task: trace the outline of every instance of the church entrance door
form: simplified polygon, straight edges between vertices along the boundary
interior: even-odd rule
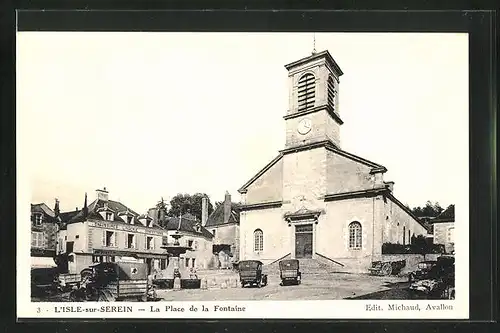
[[[306,225],[297,225],[295,231],[295,256],[297,259],[304,258],[312,258],[313,240],[313,227],[311,223]]]

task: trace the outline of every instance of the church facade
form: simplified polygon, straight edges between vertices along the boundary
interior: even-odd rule
[[[282,258],[310,259],[327,262],[342,271],[358,272],[366,271],[372,261],[379,260],[382,254],[382,243],[410,244],[411,236],[425,235],[427,231],[417,218],[393,194],[393,182],[384,181],[384,173],[388,170],[383,166],[343,150],[340,146],[340,128],[343,123],[338,109],[339,83],[343,72],[327,50],[286,65],[289,81],[289,108],[284,118],[286,125],[286,144],[276,157],[239,189],[242,199],[240,218],[240,260],[258,259],[268,265]]]

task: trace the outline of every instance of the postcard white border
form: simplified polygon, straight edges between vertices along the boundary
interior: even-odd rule
[[[47,319],[52,318],[62,319],[67,318],[95,319],[104,318],[130,319],[139,318],[227,318],[242,319],[246,318],[317,319],[469,319],[469,313],[469,183],[468,164],[467,171],[457,183],[456,190],[461,194],[461,200],[455,203],[456,215],[455,229],[456,245],[456,300],[395,300],[328,300],[304,301],[300,300],[280,301],[238,301],[222,300],[218,302],[159,302],[137,303],[120,302],[114,303],[70,303],[32,302],[30,295],[30,202],[31,191],[28,167],[34,163],[25,153],[23,137],[23,128],[17,116],[16,129],[17,155],[17,225],[17,313],[18,319],[29,318]],[[85,309],[99,308],[103,306],[131,306],[133,311],[128,313],[116,312],[86,312]],[[213,310],[214,305],[244,307],[246,311],[189,311],[191,306],[201,309],[202,305]],[[389,304],[401,304],[407,306],[419,304],[421,311],[387,311]],[[154,312],[146,311],[151,306],[163,308],[167,305],[184,308],[185,312],[172,312],[166,311]],[[83,308],[83,312],[55,312],[56,307],[79,307]],[[452,306],[453,310],[425,310],[428,304],[436,306]],[[379,304],[384,311],[366,311],[366,305]],[[462,148],[465,155],[469,156],[468,144]],[[141,308],[147,309],[141,312]]]

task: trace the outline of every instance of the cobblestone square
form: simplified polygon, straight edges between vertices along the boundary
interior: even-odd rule
[[[271,300],[275,301],[282,300],[336,300],[361,297],[371,295],[370,299],[382,298],[391,299],[410,299],[407,280],[400,277],[379,277],[362,274],[348,274],[336,273],[334,274],[304,274],[301,285],[280,286],[279,274],[272,274],[268,276],[268,285],[261,288],[240,287],[239,282],[236,287],[182,290],[158,290],[156,295],[164,301],[200,301],[243,300]],[[233,277],[233,273],[226,275]]]

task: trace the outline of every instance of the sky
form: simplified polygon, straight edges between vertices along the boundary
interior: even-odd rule
[[[46,202],[52,208],[57,197],[63,211],[82,207],[86,191],[90,202],[95,200],[95,189],[106,187],[112,200],[119,200],[138,212],[145,212],[163,197],[167,201],[178,193],[206,192],[212,201],[222,201],[227,190],[239,202],[238,189],[275,157],[285,144],[285,116],[288,105],[288,77],[284,65],[310,55],[313,48],[313,33],[253,33],[39,32],[19,32],[17,39],[17,141],[18,183],[28,185],[32,203]],[[437,201],[444,207],[460,200],[468,186],[468,47],[466,34],[406,34],[316,33],[316,51],[328,50],[344,72],[340,79],[338,111],[344,123],[340,129],[341,148],[385,166],[388,170],[383,179],[395,182],[394,195],[412,207],[424,205],[427,200]]]

